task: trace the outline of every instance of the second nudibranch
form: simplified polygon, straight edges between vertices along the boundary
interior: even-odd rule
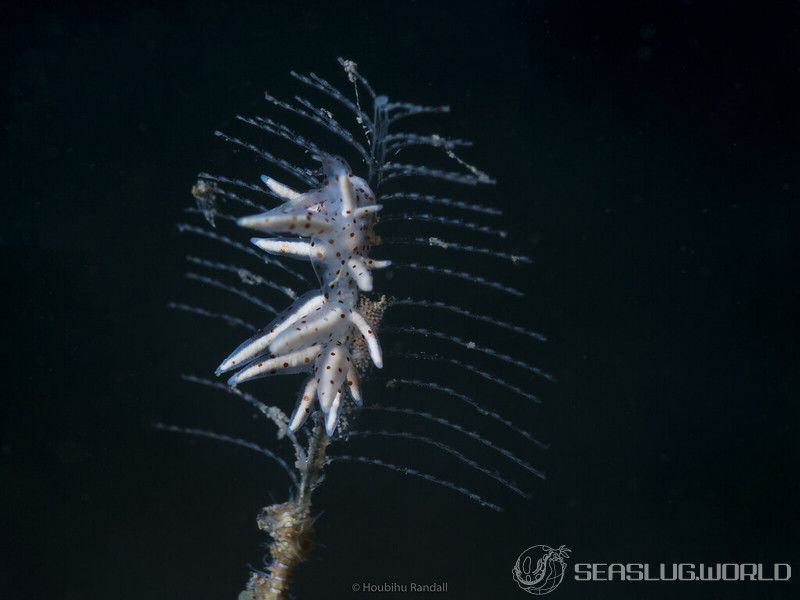
[[[232,386],[256,378],[277,374],[311,372],[289,423],[291,431],[297,430],[311,413],[315,396],[323,413],[327,434],[332,435],[337,425],[343,394],[348,393],[357,404],[362,403],[357,372],[352,356],[354,344],[363,336],[373,364],[382,369],[381,349],[373,328],[357,310],[360,291],[370,292],[373,286],[372,269],[388,266],[388,261],[371,261],[368,255],[373,223],[380,208],[366,180],[352,174],[346,162],[338,157],[324,155],[314,157],[322,163],[322,186],[301,194],[267,176],[262,176],[263,183],[285,202],[271,211],[238,219],[238,225],[269,233],[299,236],[288,238],[251,238],[254,244],[269,254],[311,260],[321,288],[304,295],[257,334],[242,344],[222,362],[216,371],[217,375],[239,369],[227,382]]]

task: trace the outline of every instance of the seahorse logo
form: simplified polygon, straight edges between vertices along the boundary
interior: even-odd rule
[[[544,595],[549,593],[561,584],[564,577],[566,566],[566,561],[569,557],[571,550],[563,545],[556,549],[545,545],[537,545],[528,548],[519,555],[512,571],[513,578],[522,590],[534,595]]]

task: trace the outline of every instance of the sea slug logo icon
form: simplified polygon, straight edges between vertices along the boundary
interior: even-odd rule
[[[519,555],[512,571],[513,578],[522,590],[534,595],[544,595],[554,590],[563,581],[566,565],[566,561],[571,550],[562,545],[557,549],[544,545],[537,545],[528,548]]]

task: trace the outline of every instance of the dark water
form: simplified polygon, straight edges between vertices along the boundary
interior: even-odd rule
[[[503,207],[514,250],[533,255],[534,266],[493,272],[528,293],[522,303],[449,288],[467,304],[546,333],[551,341],[537,347],[496,333],[491,343],[555,373],[559,384],[531,383],[544,402],[540,409],[490,395],[491,405],[553,444],[547,453],[517,444],[515,450],[548,472],[547,482],[526,479],[484,450],[481,459],[525,483],[534,495],[527,503],[489,486],[483,490],[507,508],[499,515],[425,482],[366,467],[335,465],[316,500],[318,549],[298,573],[297,598],[403,597],[351,592],[353,583],[448,582],[448,593],[411,597],[526,598],[510,578],[516,556],[532,544],[567,545],[573,563],[790,563],[796,571],[789,583],[577,583],[569,576],[551,598],[797,598],[798,555],[798,192],[800,188],[800,8],[797,3],[585,3],[571,2],[294,4],[193,2],[131,6],[114,3],[36,7],[6,17],[3,39],[2,231],[7,366],[0,425],[1,519],[0,598],[234,598],[263,552],[253,518],[263,504],[285,499],[289,486],[278,470],[242,450],[152,431],[154,421],[209,428],[270,444],[270,438],[245,407],[179,381],[181,372],[207,373],[242,335],[166,309],[171,300],[210,302],[212,293],[181,278],[194,243],[175,229],[199,170],[239,164],[211,133],[234,125],[232,115],[265,113],[262,91],[286,97],[298,90],[287,75],[290,68],[340,79],[336,56],[353,58],[378,89],[396,99],[453,106],[442,128],[477,143],[466,155],[499,180],[498,185],[469,199]],[[422,465],[471,487],[481,481],[445,459],[385,448],[397,463]],[[253,388],[288,410],[298,380]],[[420,278],[414,288],[420,297],[443,289],[440,280]],[[413,339],[386,344],[413,351]],[[514,444],[494,428],[495,441]]]

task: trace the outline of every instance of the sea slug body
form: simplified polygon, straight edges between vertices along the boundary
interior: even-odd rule
[[[312,410],[315,396],[323,413],[326,431],[330,436],[335,431],[344,393],[360,404],[361,395],[352,355],[354,343],[363,336],[373,364],[380,369],[383,365],[380,346],[374,329],[357,309],[360,291],[370,292],[373,286],[372,269],[388,266],[388,261],[371,261],[368,256],[373,226],[381,206],[375,203],[375,196],[365,180],[353,175],[344,159],[319,153],[315,157],[322,165],[323,182],[319,188],[300,193],[266,176],[262,176],[263,183],[286,202],[270,211],[238,219],[238,225],[267,233],[293,235],[300,238],[252,238],[252,242],[266,253],[311,261],[321,287],[303,296],[265,328],[234,350],[217,368],[217,375],[236,370],[227,383],[232,386],[253,379],[276,374],[311,372],[289,423],[292,432],[301,427]]]

